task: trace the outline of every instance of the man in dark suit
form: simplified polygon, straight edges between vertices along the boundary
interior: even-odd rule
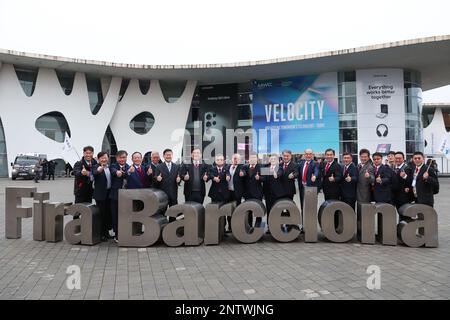
[[[156,166],[161,163],[159,152],[155,151],[152,151],[150,158],[151,161],[147,167],[147,172],[150,168],[151,169],[151,173],[149,176],[148,174],[150,187],[158,188],[157,183],[154,178],[154,173],[156,169]]]
[[[85,202],[92,203],[93,187],[93,181],[92,168],[97,162],[93,157],[94,148],[90,146],[83,147],[83,157],[78,161],[74,165],[74,170],[73,170],[75,178],[74,183],[74,187],[75,203],[81,203]]]
[[[360,162],[358,165],[358,171],[357,194],[357,200],[359,204],[369,204],[372,200],[372,186],[375,180],[373,170],[373,166],[370,160],[370,151],[367,149],[361,149],[359,153]]]
[[[343,155],[342,177],[341,184],[341,200],[351,206],[355,210],[356,195],[358,176],[358,172],[356,167],[352,161],[352,154],[346,151]]]
[[[262,202],[263,196],[263,191],[262,184],[264,177],[261,173],[261,166],[258,162],[258,156],[255,154],[250,154],[249,159],[249,164],[244,167],[244,171],[245,177],[244,181],[245,191],[244,196],[245,200],[254,199],[261,200]],[[249,213],[248,217],[248,221],[251,226],[253,225],[253,215]],[[257,218],[256,222],[259,223],[263,220],[261,218]]]
[[[149,170],[147,170],[142,163],[142,154],[137,151],[132,154],[132,164],[127,171],[127,175],[126,177],[127,181],[126,188],[130,189],[150,188],[149,174]]]
[[[130,167],[126,162],[128,154],[125,150],[119,150],[116,154],[116,163],[113,163],[110,167],[111,175],[112,177],[110,193],[111,205],[111,211],[112,227],[115,234],[114,240],[117,244],[118,240],[118,195],[119,189],[125,188],[126,180],[126,174]]]
[[[373,154],[374,172],[375,179],[373,187],[373,197],[375,202],[388,203],[392,203],[392,178],[393,172],[388,165],[383,165],[383,157],[381,153],[377,152]]]
[[[244,189],[245,189],[244,185],[245,175],[244,166],[241,162],[240,154],[237,153],[232,155],[231,164],[228,168],[229,173],[231,178],[228,184],[228,189],[230,193],[229,201],[236,201],[236,206],[240,205],[244,194]],[[227,227],[226,232],[231,232],[231,216],[227,216]]]
[[[434,196],[439,190],[439,182],[434,167],[425,165],[425,158],[422,152],[415,152],[413,155],[413,159],[412,176],[410,179],[411,187],[415,203],[428,205],[434,207]]]
[[[101,227],[101,240],[106,242],[109,237],[110,239],[109,231],[112,227],[111,211],[110,204],[110,193],[112,182],[112,177],[110,169],[108,165],[109,157],[107,153],[102,151],[97,154],[98,163],[93,166],[94,184],[94,188],[93,197],[100,212],[102,229]]]
[[[211,199],[212,202],[228,202],[230,197],[230,193],[228,187],[228,183],[231,179],[228,170],[225,165],[224,156],[220,154],[215,156],[215,164],[210,167],[209,174],[209,179],[212,181],[208,195]]]
[[[284,193],[283,198],[287,198],[293,200],[294,196],[296,192],[295,184],[295,180],[298,176],[298,168],[296,164],[292,160],[292,152],[289,150],[284,150],[282,153],[282,161],[280,165],[282,169],[282,176],[280,177],[282,188]]]
[[[411,182],[407,179],[412,176],[411,168],[406,165],[404,153],[399,151],[395,153],[395,165],[394,172],[396,177],[395,182],[396,183],[393,189],[393,201],[397,209],[399,209],[403,205],[412,201],[411,194],[411,189],[409,183]]]
[[[321,177],[322,179],[321,184],[321,188],[323,191],[325,200],[339,200],[340,196],[340,184],[342,176],[341,166],[335,160],[335,151],[332,149],[326,149],[325,154],[326,162],[321,173]]]
[[[168,198],[168,207],[178,204],[178,187],[181,180],[180,175],[180,166],[172,161],[173,153],[171,149],[164,149],[163,154],[164,162],[158,165],[157,166],[154,174],[155,180],[159,183],[158,188],[162,190],[167,194]],[[177,219],[173,217],[169,217],[169,222]]]
[[[313,160],[314,156],[312,149],[306,149],[304,152],[304,159],[300,163],[298,167],[298,180],[300,199],[301,207],[303,212],[304,197],[305,187],[317,187],[319,180],[320,170],[317,162]]]
[[[268,222],[270,212],[275,202],[280,199],[284,197],[285,193],[283,189],[283,185],[281,179],[283,174],[283,170],[278,159],[278,155],[274,154],[269,158],[269,164],[261,169],[264,176],[263,189],[264,195],[267,211],[267,220]],[[266,232],[270,235],[270,229]]]
[[[200,149],[196,148],[192,150],[190,163],[185,163],[181,166],[180,170],[180,174],[181,178],[184,182],[184,191],[185,201],[197,202],[198,203],[203,204],[206,192],[205,184],[208,180],[208,166],[202,162],[201,153]]]

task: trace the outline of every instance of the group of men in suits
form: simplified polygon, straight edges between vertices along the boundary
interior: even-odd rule
[[[102,152],[97,155],[98,163],[93,157],[93,148],[89,146],[83,149],[83,158],[74,165],[75,181],[74,190],[76,202],[92,202],[93,196],[102,213],[103,229],[103,238],[107,240],[109,231],[113,229],[116,242],[118,234],[118,189],[159,188],[168,195],[168,205],[172,206],[178,203],[178,188],[183,182],[185,200],[202,204],[206,196],[206,182],[211,182],[208,195],[212,202],[223,203],[235,201],[238,206],[242,201],[252,199],[265,200],[268,214],[278,199],[294,199],[297,181],[301,206],[303,208],[306,187],[316,187],[323,192],[325,200],[341,200],[355,209],[356,202],[361,203],[379,202],[390,203],[399,208],[406,203],[414,202],[434,206],[434,195],[439,191],[439,184],[435,169],[425,165],[425,156],[420,152],[414,152],[411,166],[406,164],[403,152],[394,153],[394,161],[385,166],[382,154],[374,153],[371,160],[369,150],[363,149],[359,152],[360,164],[354,165],[352,154],[344,152],[341,165],[337,160],[334,149],[327,149],[325,153],[325,161],[320,164],[315,160],[312,149],[306,149],[300,162],[295,164],[291,151],[285,149],[279,159],[278,155],[270,156],[268,164],[260,164],[256,154],[250,154],[247,165],[242,163],[240,154],[233,154],[230,164],[226,164],[223,155],[217,154],[213,165],[208,165],[203,162],[200,149],[194,149],[191,154],[191,161],[180,164],[172,162],[173,152],[169,149],[164,150],[162,162],[157,152],[152,152],[151,161],[147,166],[142,163],[142,154],[136,151],[131,155],[132,165],[127,164],[127,151],[119,150],[116,155],[116,162],[108,166],[108,155]],[[227,232],[231,231],[231,217],[227,217]],[[248,225],[253,226],[253,218],[250,213],[248,220]],[[255,225],[261,223],[262,218],[256,218]]]

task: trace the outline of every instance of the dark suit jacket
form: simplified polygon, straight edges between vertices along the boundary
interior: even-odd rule
[[[103,201],[109,199],[108,191],[107,186],[107,179],[106,175],[104,171],[98,172],[98,167],[101,165],[97,164],[93,166],[94,184],[93,199]],[[111,179],[111,184],[112,182],[112,174],[110,169]]]
[[[376,168],[374,165],[374,171],[375,179],[373,191],[373,198],[375,202],[392,203],[392,176],[394,173],[390,167],[386,165],[381,165],[376,175]],[[378,183],[376,180],[378,176],[382,178],[382,184]]]
[[[342,172],[341,167],[336,160],[330,166],[328,171],[326,171],[326,164],[323,166],[321,174],[321,188],[327,200],[328,199],[332,199],[339,200],[340,192],[340,184],[342,176]],[[335,181],[330,183],[329,179],[333,174]]]
[[[318,185],[320,181],[320,170],[319,166],[317,162],[313,160],[311,160],[309,164],[307,173],[306,174],[306,186],[309,187],[313,187],[318,186]],[[303,176],[303,170],[306,163],[306,160],[302,160],[298,166],[298,183],[300,190],[304,187],[302,182]],[[315,175],[316,179],[315,183],[310,180],[313,174]]]
[[[280,166],[282,170],[282,175],[280,178],[284,194],[284,196],[288,197],[292,197],[296,192],[295,183],[296,179],[298,176],[298,169],[297,164],[292,161],[291,160],[289,164],[286,169],[285,171],[284,167],[284,163],[280,163]],[[292,172],[293,176],[294,174],[294,178],[290,179],[289,176]]]
[[[273,174],[269,174],[271,165],[270,164],[264,167],[268,170],[266,175],[264,176],[263,189],[264,194],[266,201],[269,199],[276,200],[284,197],[285,193],[283,185],[281,178],[283,174],[283,170],[280,165],[277,165],[274,170],[277,172],[277,179],[274,178]]]
[[[400,170],[395,167],[394,174],[395,178],[393,188],[393,201],[397,208],[401,207],[403,205],[412,201],[411,190],[409,192],[405,192],[405,188],[411,189],[410,182],[410,178],[413,177],[413,173],[410,167],[404,164]],[[405,179],[400,176],[402,170],[407,174]]]
[[[121,177],[117,177],[117,173],[120,169],[120,165],[117,163],[113,163],[110,167],[112,178],[110,194],[110,199],[117,200],[118,200],[118,190],[123,188],[123,187],[126,182],[126,174],[129,168],[129,164],[125,164],[122,169],[123,173]]]
[[[92,167],[97,164],[97,161],[94,159],[91,160],[91,165],[90,167],[86,161],[85,162],[84,157],[79,161],[74,164],[74,170],[73,170],[75,178],[74,183],[74,194],[79,197],[84,197],[91,198],[93,193],[93,185],[90,176],[85,176],[81,174],[83,167],[90,172],[92,171]]]
[[[154,178],[156,177],[154,176],[156,169],[156,165],[150,162],[146,167],[146,173],[148,169],[150,166],[152,170],[152,174],[151,175],[147,175],[149,182],[149,186],[154,188],[158,188],[158,183]]]
[[[156,180],[158,175],[161,173],[162,177],[162,181],[158,183],[158,188],[162,190],[168,195],[169,201],[175,204],[177,203],[178,195],[178,188],[179,184],[176,182],[176,178],[179,176],[180,170],[180,165],[176,164],[177,163],[172,162],[170,174],[165,163],[164,162],[155,167],[157,168],[154,173],[154,181]]]
[[[246,200],[251,199],[255,199],[262,200],[263,196],[263,192],[262,183],[265,177],[261,173],[261,164],[256,164],[253,170],[252,174],[250,174],[250,165],[244,165],[245,177],[244,181],[245,189],[244,196]],[[255,180],[256,173],[259,173],[260,180]]]
[[[356,199],[357,192],[358,172],[357,168],[354,163],[351,163],[348,168],[347,173],[348,174],[344,175],[345,171],[345,165],[341,165],[342,169],[341,190],[341,197],[344,199]],[[350,182],[346,181],[347,175],[352,178]]]
[[[180,168],[180,177],[184,184],[184,195],[186,196],[192,193],[193,184],[194,170],[194,164],[190,163],[186,163],[188,164],[182,164]],[[207,164],[201,163],[200,165],[199,163],[200,185],[201,193],[203,197],[205,196],[206,192],[205,182],[203,179],[204,175],[209,173],[209,169]],[[187,173],[189,174],[189,179],[190,180],[186,181],[184,179]]]
[[[243,164],[238,164],[235,170],[235,174],[231,177],[233,181],[234,192],[236,199],[240,200],[244,195],[245,188],[245,169]],[[230,165],[229,167],[228,165],[228,170],[231,176],[231,174],[230,170],[232,165]],[[241,171],[244,173],[243,177],[239,176]]]
[[[132,189],[149,188],[150,184],[149,179],[147,173],[147,168],[143,165],[141,165],[143,177],[140,176],[136,167],[134,172],[130,173],[129,174],[127,170],[126,178],[127,180],[126,188],[128,189]]]
[[[211,184],[210,189],[208,195],[211,198],[212,202],[225,202],[229,200],[230,196],[230,192],[228,188],[228,182],[225,178],[230,175],[227,167],[225,165],[222,169],[221,173],[219,174],[217,166],[211,166],[209,170],[209,179],[211,180]],[[220,178],[220,182],[216,182],[213,180],[216,176]]]
[[[435,170],[431,167],[428,169],[428,165],[424,164],[418,173],[416,180],[416,186],[417,198],[415,198],[415,203],[428,205],[433,207],[434,203],[433,185],[439,185],[438,177],[437,176]],[[413,174],[416,168],[414,165],[411,169],[411,176],[409,180],[412,185],[413,179]],[[429,176],[426,181],[423,179],[423,175],[427,170],[427,168]],[[413,190],[410,191],[413,192]]]

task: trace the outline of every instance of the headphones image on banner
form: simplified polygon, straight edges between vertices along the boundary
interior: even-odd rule
[[[386,137],[388,134],[388,129],[387,125],[383,124],[379,124],[376,128],[376,132],[379,137]]]

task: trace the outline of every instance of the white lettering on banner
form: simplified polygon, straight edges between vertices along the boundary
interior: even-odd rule
[[[296,103],[280,104],[265,104],[265,110],[266,122],[280,122],[293,121],[322,120],[323,118],[324,105],[325,101],[323,100],[315,100],[311,101],[308,101]],[[318,118],[316,118],[316,114],[318,114]]]

